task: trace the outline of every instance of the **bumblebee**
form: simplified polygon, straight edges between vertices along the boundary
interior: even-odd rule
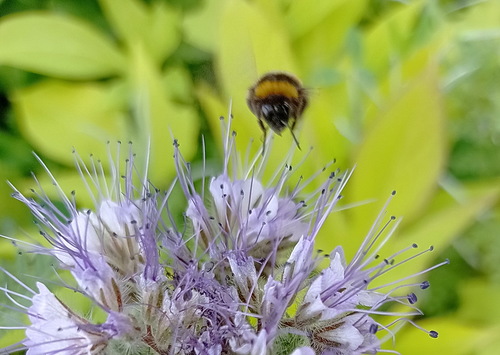
[[[308,102],[307,91],[303,88],[299,79],[290,74],[282,72],[269,72],[261,77],[249,90],[247,98],[247,105],[252,112],[257,118],[264,135],[263,140],[265,145],[267,134],[267,127],[271,128],[276,134],[280,135],[283,130],[288,127],[297,146],[300,149],[299,143],[293,131],[297,121],[301,116]]]

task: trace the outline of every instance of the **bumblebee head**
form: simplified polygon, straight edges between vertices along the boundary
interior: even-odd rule
[[[264,120],[275,133],[280,134],[289,124],[291,116],[291,105],[285,100],[280,98],[275,102],[263,103],[261,107],[261,113]]]

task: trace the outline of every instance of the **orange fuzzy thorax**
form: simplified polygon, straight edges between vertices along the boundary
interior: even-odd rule
[[[264,98],[271,95],[280,95],[285,96],[291,98],[299,98],[299,93],[296,87],[290,83],[286,81],[281,81],[283,80],[278,81],[264,80],[255,87],[255,96],[259,98]]]

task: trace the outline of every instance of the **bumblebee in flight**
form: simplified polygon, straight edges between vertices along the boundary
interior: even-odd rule
[[[261,77],[249,90],[247,98],[248,107],[257,118],[260,126],[264,134],[264,145],[265,145],[267,133],[267,127],[270,127],[276,134],[280,135],[283,130],[288,127],[297,146],[300,149],[299,143],[293,131],[297,121],[301,116],[308,102],[307,91],[303,88],[299,79],[290,74],[282,72],[269,72]]]

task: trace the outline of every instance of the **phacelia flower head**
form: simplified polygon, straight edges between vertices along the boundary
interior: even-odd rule
[[[159,191],[146,177],[137,173],[132,152],[126,157],[126,164],[112,163],[108,173],[99,159],[86,166],[75,153],[77,167],[94,197],[95,207],[88,209],[79,208],[75,192],[66,197],[53,178],[60,197],[57,203],[51,200],[40,186],[34,198],[28,198],[16,189],[13,196],[29,207],[47,243],[29,246],[33,252],[53,256],[61,269],[71,272],[75,284],[62,284],[92,302],[97,317],[80,314],[71,308],[42,282],[37,282],[35,291],[23,283],[15,276],[3,270],[29,293],[23,294],[2,288],[17,309],[27,315],[28,323],[24,325],[4,325],[4,329],[25,328],[25,340],[4,350],[3,354],[25,349],[28,354],[281,354],[353,354],[381,352],[381,339],[392,336],[391,328],[395,323],[412,322],[410,316],[422,314],[415,306],[416,294],[398,294],[407,280],[421,273],[372,287],[373,280],[417,256],[412,246],[384,260],[377,256],[397,224],[392,217],[384,222],[384,212],[380,215],[355,257],[348,263],[340,246],[327,255],[314,249],[314,241],[329,214],[333,212],[350,174],[326,169],[313,177],[324,180],[314,192],[306,194],[302,177],[292,185],[294,170],[285,160],[270,183],[262,183],[262,169],[268,157],[258,154],[241,174],[235,172],[240,165],[234,142],[235,136],[227,125],[224,140],[224,161],[221,175],[205,177],[199,189],[191,177],[191,166],[183,158],[175,140],[173,164],[177,172],[176,182],[166,193]],[[180,187],[186,199],[183,226],[176,225],[170,207],[175,203],[170,194],[174,187]],[[387,306],[390,302],[408,305],[408,313],[390,313]],[[390,315],[391,323],[383,323],[382,315]],[[428,288],[428,282],[413,285]]]

